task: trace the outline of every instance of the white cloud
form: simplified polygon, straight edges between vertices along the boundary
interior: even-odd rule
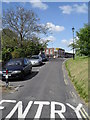
[[[68,40],[64,39],[60,41],[62,42],[61,43],[65,45],[66,46],[67,46],[72,43],[73,43],[73,39]]]
[[[62,11],[62,13],[67,14],[69,14],[73,11],[71,6],[67,5],[68,6],[59,6],[59,7]]]
[[[76,12],[79,13],[87,13],[88,11],[88,7],[85,3],[81,5],[76,4],[74,5],[75,9]]]
[[[54,23],[49,22],[46,24],[47,28],[49,28],[50,31],[60,32],[64,30],[65,28],[62,26],[52,24]]]
[[[64,49],[65,47],[65,52],[72,53],[73,53],[73,49],[72,51],[70,47],[67,46],[72,43],[73,43],[73,39],[72,38],[68,40],[66,39],[61,40],[61,47],[62,45]]]
[[[48,40],[51,42],[55,41],[57,39],[53,36],[47,36],[49,37],[42,38],[41,42],[42,41],[44,41],[44,42]]]
[[[45,10],[48,8],[48,5],[44,3],[41,2],[41,0],[30,0],[30,4],[31,3],[33,7],[38,8]]]
[[[44,3],[40,0],[12,0],[14,1],[10,0],[1,0],[4,2],[8,2],[6,3],[13,2],[30,2],[33,7],[38,8],[44,10],[46,10],[48,7],[48,5]]]
[[[88,6],[84,3],[82,4],[75,4],[71,6],[69,5],[63,6],[59,6],[60,10],[61,9],[63,14],[71,14],[72,12],[81,13],[87,13],[88,11]]]
[[[64,44],[68,44],[68,41],[65,39],[64,39],[60,41]]]

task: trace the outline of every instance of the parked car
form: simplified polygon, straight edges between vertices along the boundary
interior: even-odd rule
[[[17,59],[12,59],[6,63],[2,69],[2,71],[0,71],[0,75],[2,76],[2,80],[6,78],[6,70],[8,70],[8,79],[12,79],[19,78],[23,79],[24,77],[24,75],[28,74],[26,73],[31,73],[32,69],[32,65],[29,59],[27,58],[15,58]]]
[[[47,61],[48,60],[44,53],[40,54],[41,58],[42,56],[42,61]]]
[[[31,56],[30,60],[32,64],[32,66],[38,66],[42,64],[42,57],[41,59],[40,55],[35,55]]]

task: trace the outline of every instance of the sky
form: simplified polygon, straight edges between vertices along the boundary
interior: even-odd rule
[[[25,2],[26,1],[22,0],[23,2],[12,2],[5,0],[2,3],[2,10],[6,10],[10,8],[12,9],[16,9],[16,6],[22,6],[27,9],[33,10],[37,15],[40,19],[40,24],[44,24],[47,25],[48,28],[49,26],[52,33],[53,34],[48,34],[48,36],[42,36],[42,40],[44,40],[44,41],[48,39],[51,41],[48,43],[48,47],[61,48],[65,49],[65,51],[70,52],[72,52],[71,48],[68,47],[69,44],[72,43],[73,39],[72,31],[72,27],[74,27],[75,28],[74,37],[78,37],[76,35],[76,31],[77,31],[81,30],[79,29],[85,26],[83,25],[88,23],[88,3],[86,2],[41,2],[40,0],[36,0],[36,2],[29,0],[29,2]]]

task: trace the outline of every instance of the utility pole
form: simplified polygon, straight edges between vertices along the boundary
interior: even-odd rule
[[[74,50],[74,32],[75,28],[73,26],[72,30],[73,34],[73,61],[75,59]]]

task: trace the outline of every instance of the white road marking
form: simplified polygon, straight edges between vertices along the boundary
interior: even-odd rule
[[[73,95],[71,91],[70,90],[70,94],[72,97],[73,99]]]
[[[66,112],[66,106],[62,103],[51,101],[53,102],[45,101],[38,101],[32,102],[34,101],[29,101],[29,102],[24,111],[23,113],[23,105],[22,101],[19,101],[14,107],[11,111],[6,117],[6,118],[10,118],[9,119],[13,116],[17,109],[18,111],[18,118],[26,118],[26,116],[28,113],[30,109],[33,104],[36,105],[38,104],[39,105],[35,116],[34,118],[40,118],[42,111],[44,105],[51,105],[50,119],[51,118],[55,119],[55,114],[58,114],[60,118],[64,118],[65,119],[64,113]],[[72,109],[75,113],[78,119],[80,119],[85,118],[90,120],[90,118],[87,113],[83,107],[83,105],[81,103],[77,105],[79,106],[75,107],[68,103],[65,104]],[[7,102],[8,103],[16,103],[16,100],[2,100],[1,99],[0,104]],[[56,105],[60,106],[60,110],[56,110]],[[5,108],[2,106],[0,106],[1,111],[3,109]]]
[[[65,111],[66,113],[66,108],[64,104],[57,102],[51,102],[51,112],[50,117],[54,119],[55,117],[56,112],[60,117],[60,118],[64,118],[65,119],[64,115],[63,114]],[[55,110],[55,105],[57,105],[61,106],[61,110]]]
[[[43,102],[45,101],[37,101],[35,102],[34,103],[34,104],[38,104],[39,106],[36,114],[34,118],[40,118],[40,117],[42,110],[42,109],[44,105],[48,105],[51,104],[47,101]]]
[[[75,98],[77,98],[76,94],[73,92],[72,93]]]
[[[82,117],[86,119],[87,118],[84,113],[83,113],[81,109],[80,110],[82,116],[84,116]]]
[[[17,109],[18,109],[18,118],[25,118],[29,110],[30,109],[33,102],[34,101],[30,101],[27,106],[25,110],[24,109],[24,113],[23,111],[22,113],[23,109],[22,101],[19,101],[12,110],[6,117],[7,118],[11,118]]]
[[[80,103],[76,108],[71,105],[68,103],[66,103],[69,107],[73,109],[77,116],[77,118],[80,118],[78,119],[82,118],[79,112],[80,110],[83,105]]]
[[[64,79],[65,84],[68,85],[67,79]]]
[[[88,114],[87,113],[83,107],[82,110],[85,115],[86,115],[89,120],[90,120],[90,118]]]
[[[16,100],[2,100],[1,99],[0,104],[7,102],[5,103],[16,103]],[[1,111],[3,109],[5,108],[2,106],[0,106]]]
[[[76,94],[74,92],[70,91],[71,96],[77,98]]]
[[[19,87],[17,87],[16,86],[15,91],[18,91]]]

